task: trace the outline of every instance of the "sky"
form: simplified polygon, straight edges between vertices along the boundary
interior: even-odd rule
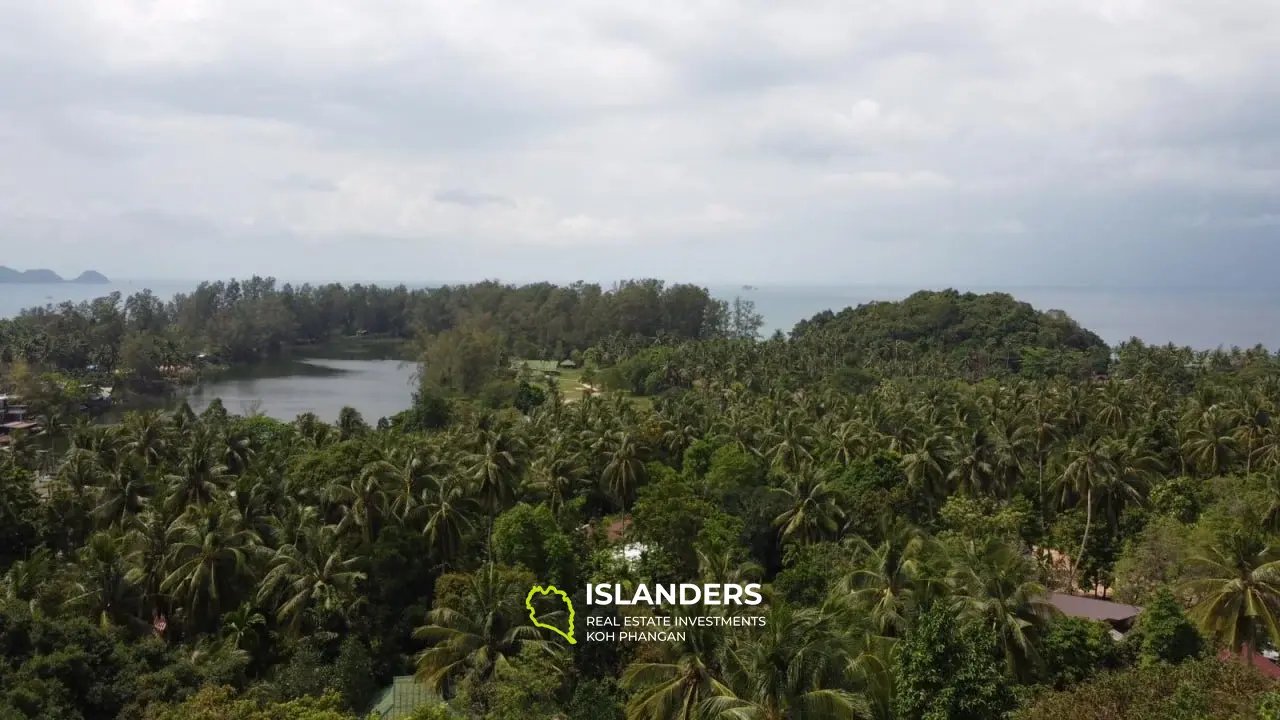
[[[77,274],[88,267],[122,278],[214,278],[257,274],[330,280],[611,280],[642,276],[709,283],[1269,285],[1280,258],[1280,4],[1273,0],[648,0],[644,2],[473,0],[0,0],[0,264]]]

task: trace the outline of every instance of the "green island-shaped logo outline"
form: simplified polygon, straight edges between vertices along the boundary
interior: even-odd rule
[[[527,595],[525,603],[530,619],[535,627],[548,629],[555,632],[572,644],[576,644],[574,637],[574,627],[575,611],[571,600],[565,592],[559,590],[554,586],[534,586]],[[569,630],[567,634],[555,626],[539,622],[536,617],[536,611],[533,606],[533,599],[537,594],[546,595],[552,593],[558,595],[563,599],[569,610],[568,625]]]

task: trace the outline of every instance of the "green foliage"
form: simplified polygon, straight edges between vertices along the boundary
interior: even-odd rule
[[[5,466],[0,458],[0,574],[14,562],[23,558],[36,547],[40,532],[40,502],[32,487],[32,475],[13,465]]]
[[[576,580],[576,554],[572,539],[559,527],[553,513],[544,505],[519,504],[500,515],[495,524],[493,534],[494,558],[500,562],[512,565],[520,565],[530,570],[541,582],[554,584],[561,587],[574,587]]]
[[[1117,666],[1120,659],[1118,649],[1110,634],[1110,627],[1104,623],[1059,615],[1052,620],[1041,644],[1041,654],[1045,662],[1046,679],[1054,688],[1061,689],[1087,680],[1099,672]]]
[[[1168,587],[1162,587],[1153,593],[1138,619],[1135,630],[1140,649],[1139,660],[1144,665],[1163,663],[1175,664],[1200,656],[1204,643],[1199,634]]]
[[[1096,679],[1069,690],[1045,693],[1015,713],[1015,720],[1110,720],[1114,718],[1129,720],[1229,720],[1258,717],[1258,710],[1274,683],[1252,669],[1235,662],[1223,662],[1210,658],[1174,666],[1154,665],[1103,674]]]
[[[281,667],[266,689],[266,694],[273,699],[282,702],[295,698],[332,695],[340,699],[342,707],[352,710],[364,709],[380,686],[373,671],[373,662],[369,649],[360,638],[351,637],[341,640],[333,633],[319,633],[302,639],[295,648],[287,664]]]
[[[1160,587],[1175,582],[1184,575],[1187,561],[1192,551],[1191,529],[1172,517],[1158,516],[1147,523],[1139,535],[1129,540],[1116,563],[1114,595],[1118,601],[1140,605],[1147,602],[1148,597]]]
[[[851,533],[870,540],[879,539],[881,519],[887,517],[903,517],[916,524],[925,525],[931,520],[925,498],[908,482],[899,457],[890,453],[879,453],[872,457],[852,463],[832,486],[838,496],[840,506],[845,509]]]
[[[490,699],[484,704],[488,709],[484,716],[485,720],[551,720],[560,713],[556,699],[561,689],[561,674],[559,668],[545,653],[526,647],[494,682],[483,688]]]
[[[961,625],[955,616],[939,607],[922,615],[903,641],[896,660],[897,687],[895,701],[895,716],[904,720],[981,720],[999,717],[1013,708],[1014,697],[1009,684],[1002,675],[995,637],[988,628],[978,624]]]
[[[524,381],[520,381],[514,401],[514,406],[527,415],[531,413],[533,409],[542,405],[546,399],[546,392],[541,388]]]
[[[614,684],[624,678],[633,720],[664,717],[663,702],[688,699],[690,715],[771,717],[848,716],[867,703],[878,716],[999,718],[1017,697],[1044,703],[1030,682],[1066,689],[1104,685],[1113,667],[1146,663],[1158,674],[1183,672],[1192,639],[1174,601],[1202,601],[1194,617],[1216,640],[1255,651],[1269,640],[1267,618],[1277,601],[1274,533],[1280,526],[1280,361],[1265,349],[1208,352],[1126,343],[1110,365],[1096,339],[1059,313],[1039,313],[1007,297],[943,292],[817,316],[788,337],[757,341],[758,319],[749,303],[717,304],[696,288],[627,282],[608,294],[591,286],[510,288],[491,283],[421,292],[367,288],[281,288],[256,281],[208,286],[167,306],[151,298],[104,302],[0,323],[2,372],[51,413],[75,401],[76,361],[135,364],[142,383],[160,363],[183,365],[204,350],[238,363],[348,333],[398,344],[422,330],[424,369],[410,410],[371,428],[350,408],[332,425],[309,413],[291,423],[231,416],[219,401],[203,413],[129,413],[119,424],[71,427],[50,417],[52,432],[0,452],[0,603],[0,716],[144,719],[148,712],[175,712],[200,686],[229,686],[237,695],[202,698],[208,716],[361,711],[372,690],[411,672],[471,716],[617,718],[623,701]],[[767,608],[700,607],[701,614],[770,613],[767,628],[697,628],[684,643],[567,643],[529,624],[523,599],[533,583],[565,585],[580,600],[587,579],[612,584],[761,581]],[[1079,584],[1114,581],[1114,597],[1148,606],[1139,627],[1118,648],[1099,624],[1042,615],[1044,591],[1028,561],[1032,547],[1080,559]],[[568,354],[626,393],[658,395],[653,401],[592,393],[544,399],[534,377],[516,377],[506,357],[563,359]],[[1167,685],[1168,716],[1209,716],[1217,702],[1212,681]],[[646,546],[638,562],[623,558],[620,543]],[[1066,573],[1049,572],[1043,584],[1061,591]],[[621,541],[600,531],[626,519]]]
[[[1207,499],[1204,486],[1190,477],[1181,476],[1175,478],[1167,479],[1154,485],[1150,490],[1149,503],[1152,510],[1157,513],[1187,524],[1196,522]]]
[[[638,540],[662,552],[676,564],[672,569],[674,577],[691,577],[696,575],[698,564],[697,551],[702,548],[710,552],[723,551],[729,545],[736,547],[742,524],[741,520],[727,516],[701,495],[693,482],[668,470],[658,472],[658,477],[640,490],[632,513],[634,534]]]
[[[954,542],[976,542],[980,544],[995,540],[1017,544],[1022,538],[1033,537],[1033,510],[1025,498],[1018,497],[1012,502],[1003,502],[987,498],[975,499],[965,495],[953,495],[947,499],[939,512],[939,522],[942,529],[938,536],[940,540]]]
[[[616,684],[612,680],[600,679],[589,679],[578,682],[568,708],[568,720],[623,720],[623,704]]]
[[[838,580],[852,570],[852,556],[848,549],[836,543],[819,543],[789,546],[785,552],[783,568],[774,579],[773,588],[789,603],[804,606],[818,605]]]
[[[208,686],[186,701],[174,705],[153,707],[146,716],[145,720],[358,720],[357,716],[344,711],[341,699],[336,695],[326,695],[318,697],[304,697],[284,702],[264,702],[244,697],[233,688],[224,686]]]
[[[980,295],[948,290],[940,292],[920,291],[900,302],[873,302],[836,313],[826,312],[798,324],[791,335],[801,339],[833,336],[849,351],[877,349],[902,345],[913,355],[938,353],[951,368],[971,374],[1018,373],[1025,363],[1028,377],[1045,377],[1061,374],[1078,377],[1107,368],[1109,349],[1097,335],[1084,329],[1059,311],[1040,312],[1002,292]]]

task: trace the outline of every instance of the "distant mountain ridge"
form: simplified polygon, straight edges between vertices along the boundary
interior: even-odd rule
[[[93,270],[85,271],[73,280],[66,280],[54,272],[48,269],[35,269],[24,271],[20,271],[0,265],[0,284],[15,284],[19,283],[32,284],[60,284],[64,283],[87,284],[109,284],[110,280],[100,273]]]

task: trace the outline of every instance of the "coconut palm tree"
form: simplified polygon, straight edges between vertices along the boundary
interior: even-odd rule
[[[1036,568],[1030,559],[1018,550],[999,539],[990,539],[984,542],[968,541],[953,557],[947,579],[954,608],[962,618],[990,626],[1003,646],[1007,668],[1011,676],[1029,676],[1030,671],[1042,663],[1036,646],[1041,632],[1056,609],[1049,603],[1047,589],[1036,580]]]
[[[855,557],[859,558],[859,568],[841,580],[840,591],[849,594],[859,607],[867,608],[872,626],[879,635],[898,636],[908,629],[910,613],[928,598],[930,570],[926,555],[930,552],[925,534],[901,518],[881,520],[883,541],[873,546],[863,538],[855,538],[850,542]]]
[[[316,617],[322,625],[324,620],[335,616],[345,621],[363,599],[357,594],[358,583],[367,576],[358,569],[363,559],[347,555],[338,530],[333,525],[309,526],[299,540],[282,546],[272,554],[267,572],[259,586],[257,602],[265,607],[275,607],[277,621],[290,627],[295,634],[301,629],[304,617]]]
[[[176,516],[184,509],[193,505],[206,506],[221,495],[231,478],[228,468],[223,465],[211,437],[199,433],[193,440],[179,451],[178,471],[163,478],[168,486],[166,501],[168,511]]]
[[[842,720],[869,716],[870,709],[867,701],[849,690],[852,648],[850,636],[828,616],[811,609],[795,609],[780,603],[771,606],[762,632],[731,642],[725,654],[724,683],[729,693],[709,697],[701,703],[701,717],[718,720],[789,720],[793,718],[813,718],[817,720]]]
[[[1096,437],[1087,442],[1074,444],[1066,453],[1066,463],[1059,480],[1063,506],[1082,500],[1086,514],[1086,521],[1079,551],[1072,562],[1069,587],[1075,587],[1080,563],[1084,557],[1093,518],[1095,491],[1113,482],[1117,474],[1113,458],[1105,439]]]
[[[204,627],[218,618],[223,608],[235,604],[237,599],[252,579],[254,568],[252,560],[260,542],[255,533],[240,528],[238,519],[232,510],[216,506],[190,508],[172,524],[168,534],[170,550],[166,565],[171,569],[162,582],[161,589],[187,610],[188,616],[197,628]]]
[[[645,478],[645,468],[643,460],[644,449],[635,439],[631,433],[619,431],[612,431],[604,434],[602,440],[606,461],[601,473],[601,482],[612,496],[618,501],[624,513],[636,491]]]
[[[497,514],[514,500],[519,482],[524,471],[524,463],[527,450],[525,439],[514,429],[500,424],[494,416],[487,415],[480,418],[472,442],[474,449],[468,461],[469,475],[475,491],[488,515],[487,538],[488,563],[492,564],[492,539],[493,525]]]
[[[1227,644],[1232,651],[1239,652],[1243,647],[1250,664],[1263,637],[1274,643],[1280,642],[1280,551],[1257,532],[1249,529],[1241,529],[1227,535],[1214,544],[1193,556],[1189,563],[1194,578],[1182,583],[1182,589],[1198,600],[1191,614],[1206,635]]]
[[[823,474],[807,463],[795,474],[789,477],[786,486],[773,491],[784,499],[785,510],[774,519],[773,523],[783,541],[792,540],[806,544],[828,537],[836,533],[844,516],[843,510],[839,507],[836,496]]]
[[[632,662],[623,672],[620,686],[632,693],[626,707],[626,720],[696,720],[701,717],[705,702],[710,698],[718,696],[732,696],[733,692],[719,677],[718,652],[726,636],[720,628],[691,626],[677,637],[682,638],[663,643],[655,649],[657,656],[652,660]],[[691,617],[707,614],[702,606],[677,605],[672,608],[673,615]]]
[[[427,647],[417,658],[417,678],[438,693],[447,694],[461,681],[483,682],[503,677],[510,671],[510,661],[526,646],[549,654],[553,647],[542,631],[531,624],[524,603],[529,587],[519,583],[517,577],[498,571],[491,565],[469,577],[458,607],[438,606],[427,615],[428,624],[414,630],[414,638],[426,642]],[[539,617],[545,622],[556,622],[556,616],[550,613]]]
[[[467,486],[459,476],[448,475],[423,491],[421,503],[421,515],[425,521],[421,532],[427,536],[435,557],[440,563],[447,564],[454,560],[462,550],[465,540],[474,530],[474,519],[483,512],[478,501],[467,493]]]

